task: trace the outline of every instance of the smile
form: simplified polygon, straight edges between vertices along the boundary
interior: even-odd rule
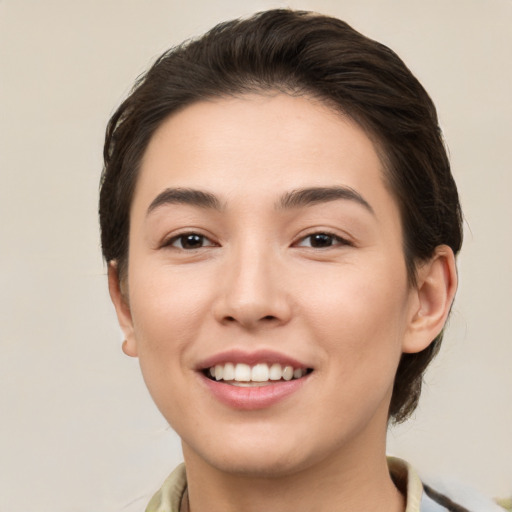
[[[223,364],[217,364],[205,370],[205,375],[212,380],[219,381],[236,386],[245,387],[254,386],[263,386],[280,381],[290,381],[295,379],[299,379],[311,372],[308,368],[294,367],[290,365],[282,365],[278,363],[269,364],[265,363],[259,363],[252,365],[240,363],[227,362]]]
[[[290,356],[276,351],[263,349],[252,351],[241,350],[237,348],[217,353],[199,362],[196,368],[196,375],[200,375],[200,381],[216,400],[234,410],[260,410],[276,406],[291,399],[309,385],[314,368],[305,363]]]

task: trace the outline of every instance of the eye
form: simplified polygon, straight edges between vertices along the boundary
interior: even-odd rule
[[[199,249],[205,247],[211,247],[216,245],[210,240],[205,236],[197,233],[184,233],[170,239],[164,243],[164,246],[176,248],[178,249],[189,250]]]
[[[301,239],[297,244],[297,246],[302,247],[308,247],[321,249],[322,248],[329,248],[335,246],[348,245],[352,245],[348,241],[340,237],[330,233],[324,232],[319,232],[317,233],[313,233]]]

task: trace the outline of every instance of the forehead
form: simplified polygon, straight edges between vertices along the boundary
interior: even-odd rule
[[[261,199],[285,193],[294,188],[341,185],[392,201],[384,185],[382,165],[374,144],[359,125],[346,116],[317,100],[305,97],[295,97],[280,93],[273,94],[267,93],[224,98],[196,103],[170,116],[157,130],[150,141],[142,160],[133,207],[138,203],[147,207],[157,194],[167,187],[188,187],[207,190],[223,197],[233,197],[241,193],[248,197]]]

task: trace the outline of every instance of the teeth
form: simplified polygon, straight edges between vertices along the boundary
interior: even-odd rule
[[[278,362],[271,365],[264,363],[259,363],[253,366],[241,363],[235,364],[229,362],[224,364],[219,364],[213,367],[208,370],[210,376],[216,380],[230,381],[235,385],[244,385],[244,383],[262,383],[281,380],[289,381],[293,379],[298,379],[306,375],[307,370],[303,368],[294,368],[291,366],[286,366],[282,367]]]
[[[224,366],[222,376],[223,380],[235,380],[235,368],[234,364],[230,363],[226,363]]]
[[[254,366],[253,366],[251,370],[251,378],[250,380],[254,382],[265,382],[269,380],[269,368],[267,364],[258,364]]]
[[[249,365],[245,364],[237,364],[235,367],[235,371],[234,380],[236,381],[243,382],[250,381],[251,379],[251,368]]]
[[[270,380],[280,380],[282,377],[282,368],[280,364],[279,363],[275,363],[270,367],[269,374]]]
[[[283,379],[287,381],[291,380],[293,377],[293,368],[290,366],[286,366],[283,370]]]

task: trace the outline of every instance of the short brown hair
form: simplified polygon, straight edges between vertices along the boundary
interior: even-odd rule
[[[418,263],[431,257],[438,245],[447,244],[457,255],[462,243],[461,208],[433,103],[422,86],[396,54],[387,47],[364,36],[339,19],[303,11],[279,9],[260,13],[248,18],[219,24],[199,39],[189,41],[164,53],[136,83],[131,93],[112,116],[107,127],[99,209],[103,255],[108,262],[116,260],[121,278],[125,276],[128,262],[129,212],[141,159],[154,132],[167,117],[190,104],[208,98],[279,89],[290,94],[313,96],[347,115],[363,127],[374,142],[382,160],[388,185],[399,205],[404,234],[404,252],[410,284],[414,287]],[[396,374],[389,415],[396,423],[405,420],[416,407],[419,399],[424,371],[439,349],[442,333],[424,350],[415,354],[403,354]]]

